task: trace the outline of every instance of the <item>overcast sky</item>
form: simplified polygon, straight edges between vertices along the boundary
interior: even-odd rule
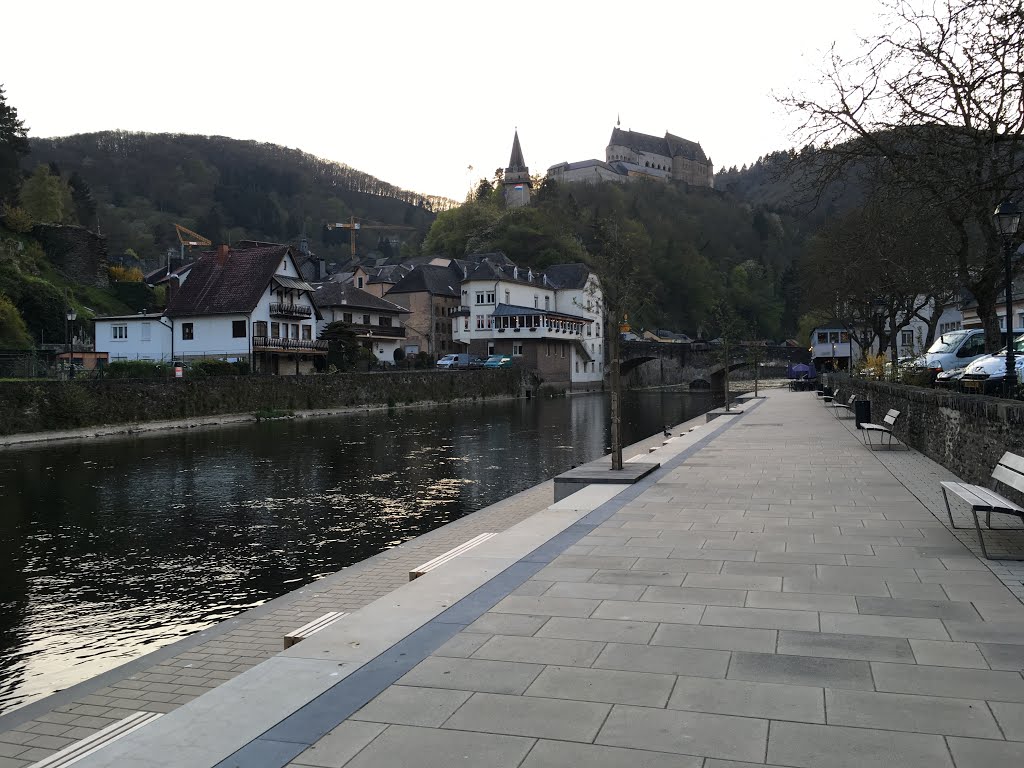
[[[518,127],[525,157],[533,174],[562,161],[601,158],[618,115],[624,128],[660,135],[667,131],[700,142],[717,167],[745,164],[770,151],[790,147],[793,123],[771,98],[814,76],[824,53],[834,42],[846,51],[878,25],[875,0],[733,0],[729,2],[567,2],[563,0],[399,2],[395,0],[250,2],[213,0],[166,3],[54,0],[3,4],[6,33],[0,48],[0,82],[33,136],[54,136],[111,129],[209,134],[278,143],[350,165],[403,188],[462,199],[474,180],[508,164],[514,128]]]

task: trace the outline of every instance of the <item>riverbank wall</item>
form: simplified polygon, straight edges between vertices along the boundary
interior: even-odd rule
[[[901,412],[894,434],[908,445],[940,464],[965,481],[989,486],[992,471],[1005,451],[1024,455],[1024,403],[1020,402],[884,382],[868,381],[844,376],[836,378],[835,386],[841,391],[842,401],[854,393],[871,401],[871,415],[873,423],[880,423],[888,410],[895,409]]]
[[[110,379],[57,381],[0,381],[0,435],[69,430],[86,427],[191,419],[228,414],[279,413],[377,405],[394,405],[494,397],[522,397],[536,386],[529,376],[515,369],[467,371],[423,371],[337,374],[299,377],[248,376],[187,379],[131,380]]]

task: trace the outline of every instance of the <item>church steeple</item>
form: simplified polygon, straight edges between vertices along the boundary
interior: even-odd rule
[[[515,130],[513,145],[508,168],[507,171],[524,171],[528,170],[524,159],[518,135],[517,129]]]
[[[528,204],[532,187],[528,168],[525,161],[516,128],[509,164],[504,173],[503,182],[503,190],[507,208],[519,207]]]

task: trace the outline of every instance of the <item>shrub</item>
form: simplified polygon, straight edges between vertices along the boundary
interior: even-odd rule
[[[138,283],[143,280],[143,274],[140,268],[136,267],[126,267],[115,265],[108,267],[108,274],[111,281],[117,282]]]
[[[430,355],[424,351],[419,351],[416,356],[415,367],[419,369],[431,368],[433,363]]]
[[[401,363],[405,359],[406,355],[405,351],[400,347],[396,347],[393,353],[393,358],[396,363]]]
[[[228,376],[245,375],[250,372],[250,366],[248,362],[241,361],[231,362],[220,360],[203,360],[191,364],[189,371],[189,375],[197,378],[216,376]]]
[[[13,232],[19,234],[25,234],[31,231],[33,224],[31,216],[23,208],[17,207],[9,207],[5,205],[0,216],[3,220],[6,227]]]
[[[129,379],[151,379],[172,376],[173,372],[170,367],[162,363],[146,360],[121,360],[109,363],[105,369],[105,375],[110,378]]]

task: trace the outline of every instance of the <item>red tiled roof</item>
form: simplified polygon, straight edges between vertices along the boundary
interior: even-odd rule
[[[265,246],[229,250],[226,258],[208,252],[195,262],[185,282],[172,297],[165,312],[168,317],[221,314],[247,314],[254,310],[263,294],[268,288],[281,261],[291,250],[287,245],[269,245]]]

